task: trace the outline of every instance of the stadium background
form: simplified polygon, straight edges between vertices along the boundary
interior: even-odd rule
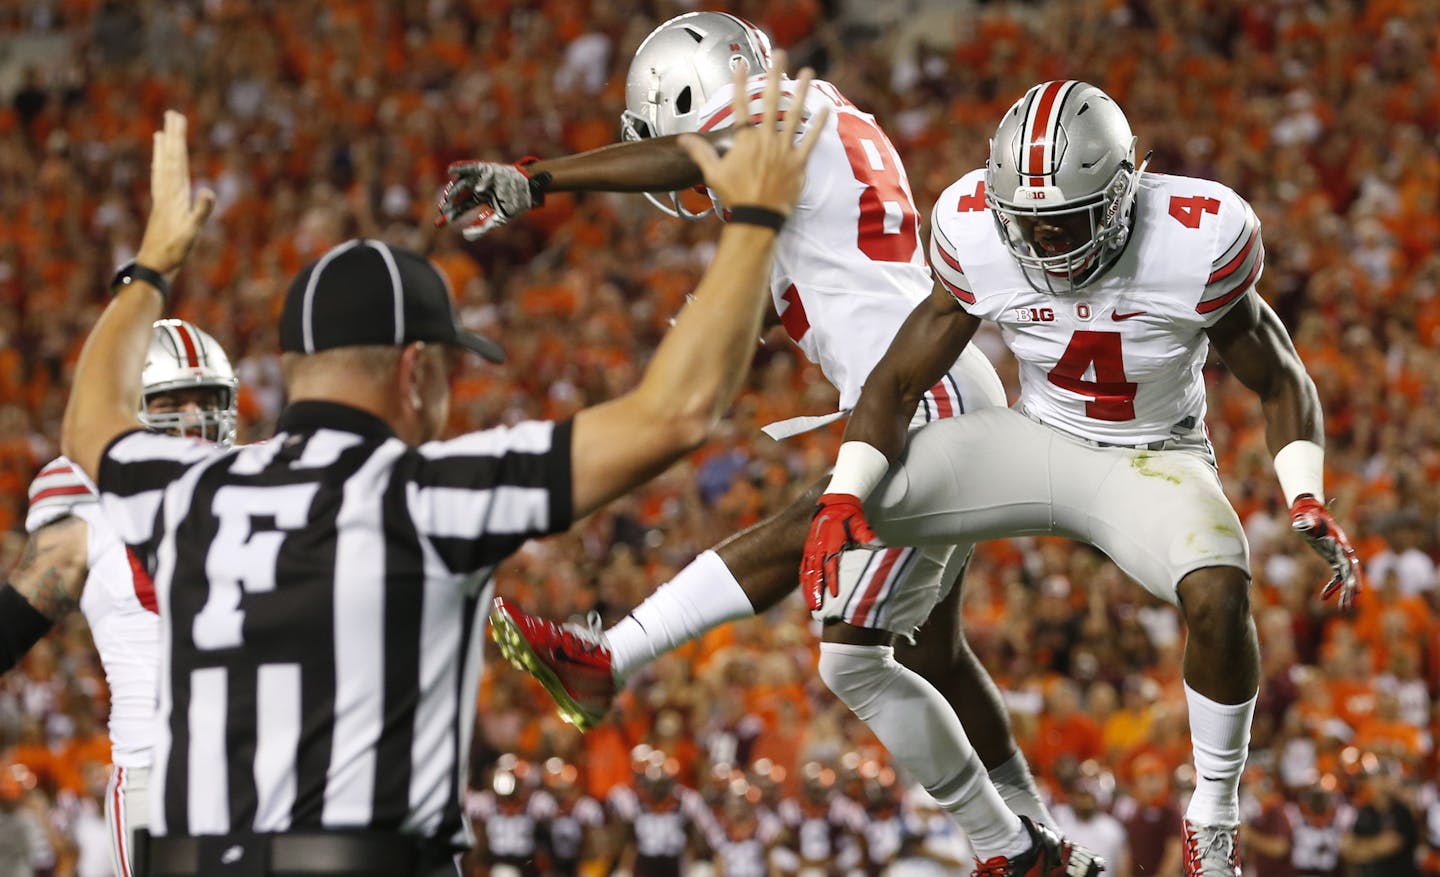
[[[533,416],[562,417],[626,388],[705,266],[716,227],[668,220],[635,196],[564,196],[472,246],[431,226],[432,204],[449,160],[560,155],[615,140],[629,56],[652,26],[685,6],[612,0],[196,0],[192,2],[21,0],[0,6],[0,567],[10,569],[22,544],[27,482],[55,452],[67,382],[114,266],[134,255],[146,208],[149,134],[167,106],[189,113],[193,173],[220,194],[216,213],[177,285],[176,312],[218,337],[241,373],[243,438],[267,435],[280,406],[275,328],[283,288],[300,265],[349,235],[375,236],[429,252],[450,278],[466,323],[500,337],[511,357],[503,368],[471,368],[457,387],[456,430]],[[1437,587],[1440,461],[1440,5],[1418,0],[947,3],[750,0],[714,5],[753,19],[883,124],[903,157],[923,213],[946,183],[983,162],[999,114],[1033,82],[1064,76],[1094,81],[1122,103],[1156,171],[1213,177],[1247,196],[1264,222],[1268,265],[1260,288],[1287,324],[1320,389],[1326,413],[1328,490],[1371,575],[1356,616],[1342,619],[1315,597],[1328,571],[1287,529],[1255,399],[1219,367],[1208,370],[1211,430],[1225,484],[1251,539],[1264,671],[1248,786],[1252,817],[1317,786],[1333,791],[1341,813],[1392,785],[1423,825],[1416,851],[1438,875],[1440,824],[1433,739],[1440,726],[1440,592]],[[1007,693],[1019,742],[1057,803],[1083,787],[1122,818],[1182,803],[1191,768],[1179,673],[1179,619],[1090,549],[1034,538],[983,545],[966,579],[970,638]],[[821,761],[862,786],[884,754],[814,676],[815,635],[797,599],[758,620],[726,628],[634,680],[610,724],[584,737],[557,721],[536,685],[492,659],[478,714],[477,786],[499,753],[570,759],[594,795],[631,782],[630,750],[644,742],[677,759],[684,782],[704,785],[714,758],[755,775],[757,761],[787,768],[774,794],[795,794],[803,762]],[[749,389],[715,442],[644,490],[549,541],[533,544],[499,571],[499,590],[555,614],[619,616],[702,549],[781,505],[832,458],[835,431],[773,444],[756,427],[787,415],[831,411],[834,392],[779,334],[760,348]],[[78,614],[0,683],[0,763],[27,786],[0,796],[0,821],[30,813],[46,838],[40,873],[104,873],[103,823],[95,830],[108,755],[104,679]],[[1014,392],[1014,369],[993,334],[982,340]]]

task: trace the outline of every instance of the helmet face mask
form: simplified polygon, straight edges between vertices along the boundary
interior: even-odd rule
[[[142,395],[138,419],[149,430],[181,436],[192,436],[227,447],[236,440],[238,412],[238,381],[226,355],[214,338],[186,321],[162,320],[155,323],[142,374]]]
[[[1122,254],[1130,236],[1136,190],[1144,168],[1135,165],[1135,139],[1120,108],[1097,87],[1078,81],[1055,81],[1037,85],[1008,110],[995,134],[986,168],[986,199],[1000,236],[1033,289],[1055,295],[1073,294],[1100,277]]]
[[[621,117],[621,140],[634,141],[693,132],[699,130],[699,111],[713,94],[732,82],[733,72],[742,60],[753,74],[763,71],[770,63],[770,40],[761,30],[740,18],[719,12],[694,12],[677,16],[660,25],[642,42],[633,59],[626,78],[626,108]],[[646,193],[647,200],[667,215],[696,221],[710,214],[713,209],[695,213],[682,205],[676,192],[660,194]]]

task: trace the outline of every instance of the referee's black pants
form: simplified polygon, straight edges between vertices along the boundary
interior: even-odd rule
[[[341,877],[457,877],[456,851],[450,845],[391,833],[367,832],[301,832],[278,834],[240,834],[217,836],[143,838],[136,846],[137,858],[135,873],[143,877]]]

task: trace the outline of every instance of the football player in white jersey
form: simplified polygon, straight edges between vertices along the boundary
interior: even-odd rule
[[[1335,576],[1323,591],[1348,607],[1360,586],[1360,572],[1347,537],[1323,505],[1323,429],[1318,394],[1281,323],[1254,288],[1264,266],[1259,221],[1247,203],[1224,185],[1204,180],[1147,173],[1135,163],[1135,139],[1121,109],[1098,88],[1075,80],[1037,84],[1006,113],[991,144],[989,162],[948,188],[933,209],[931,259],[938,281],[932,295],[911,315],[865,385],[807,540],[801,587],[819,603],[834,601],[843,552],[856,544],[923,545],[1031,534],[1059,535],[1090,543],[1153,594],[1179,606],[1189,628],[1183,669],[1198,781],[1185,821],[1186,877],[1237,877],[1238,790],[1259,681],[1258,644],[1248,605],[1248,550],[1239,519],[1223,494],[1203,424],[1206,400],[1202,368],[1211,344],[1234,375],[1260,397],[1280,487],[1291,506],[1292,526],[1331,564]],[[1021,365],[1021,397],[1016,409],[993,408],[907,433],[908,413],[920,395],[966,347],[983,319],[995,322]],[[839,682],[842,699],[879,716],[900,706],[882,687],[884,656],[823,644],[820,673]],[[948,735],[964,735],[942,709],[926,708],[923,719],[906,703],[905,734],[950,723]],[[884,721],[870,725],[886,740]]]
[[[21,559],[0,596],[0,673],[10,668],[62,617],[78,607],[86,618],[105,672],[111,699],[109,723],[113,768],[104,803],[116,874],[131,877],[133,833],[148,824],[147,786],[156,702],[160,624],[151,577],[120,540],[102,514],[93,484],[67,459],[61,456],[44,467],[30,486],[26,528],[30,536]],[[142,376],[144,388],[140,418],[147,428],[229,445],[236,435],[238,382],[223,350],[211,336],[181,319],[156,321]]]
[[[869,372],[905,318],[927,295],[933,283],[920,245],[917,212],[899,156],[872,116],[856,108],[829,83],[815,80],[805,97],[803,129],[826,113],[798,206],[779,238],[770,287],[778,321],[837,389],[842,413],[854,405]],[[669,204],[650,198],[669,214],[699,219],[672,194],[698,185],[700,171],[676,142],[676,135],[698,131],[723,147],[734,90],[731,73],[742,62],[756,72],[770,65],[770,42],[757,27],[727,14],[703,12],[681,15],[661,25],[639,46],[627,76],[627,109],[621,123],[626,142],[570,157],[513,165],[459,162],[440,201],[441,222],[456,222],[478,209],[463,233],[473,239],[539,203],[547,192],[584,190],[668,192]],[[491,619],[505,656],[540,680],[557,700],[566,719],[585,729],[603,718],[619,683],[644,664],[718,625],[769,609],[794,590],[796,566],[817,493],[811,491],[786,510],[704,553],[604,634],[529,616],[512,602],[498,599]],[[846,562],[844,596],[819,613],[825,623],[862,631],[871,639],[911,638],[939,599],[951,599],[927,626],[920,647],[906,661],[939,683],[955,710],[977,734],[992,779],[1006,802],[1030,824],[1050,821],[1023,757],[1014,745],[999,691],[970,651],[960,632],[958,579],[971,550],[968,543],[852,555]],[[915,425],[1006,403],[1003,388],[989,361],[973,347],[953,362],[910,407]],[[1017,818],[1001,806],[1004,817],[973,816],[964,824],[979,849],[1019,853],[1031,846]],[[1036,857],[1064,862],[1074,875],[1098,874],[1104,865],[1040,828]],[[911,772],[944,802],[955,803],[954,790],[971,782],[944,763],[911,764]],[[777,438],[840,419],[839,413],[776,423],[766,430]],[[908,669],[901,684],[938,697],[934,688]],[[745,86],[757,101],[764,77],[755,76]]]

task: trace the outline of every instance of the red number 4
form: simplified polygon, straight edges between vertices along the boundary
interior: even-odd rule
[[[1115,422],[1133,420],[1135,416],[1134,402],[1138,385],[1126,379],[1121,349],[1121,334],[1114,332],[1078,330],[1057,363],[1046,377],[1052,384],[1079,395],[1091,397],[1086,403],[1086,415],[1092,419]],[[1094,380],[1087,380],[1084,375],[1093,367]]]
[[[972,194],[963,194],[958,198],[955,211],[959,213],[980,211],[986,209],[986,197],[985,182],[982,178],[977,184]]]
[[[1169,203],[1169,214],[1187,228],[1195,229],[1199,227],[1204,213],[1219,214],[1220,203],[1217,199],[1196,195],[1198,196],[1172,196]]]

